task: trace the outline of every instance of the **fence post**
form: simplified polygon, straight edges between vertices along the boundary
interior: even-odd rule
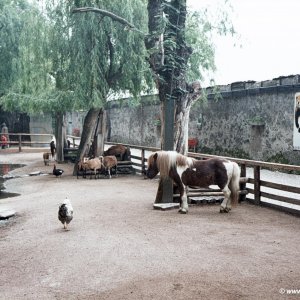
[[[21,134],[18,135],[18,139],[19,145],[18,143],[19,148],[19,152],[22,152],[21,145]]]
[[[241,164],[240,166],[241,170],[241,177],[246,177],[246,166],[245,164]],[[242,191],[246,189],[246,182],[244,183],[245,182],[241,183],[240,184],[240,191]],[[241,196],[240,194],[239,201],[240,202],[245,201],[246,199],[246,194],[242,194]]]
[[[255,166],[254,169],[254,202],[256,205],[260,205],[260,200],[261,202],[260,195],[261,194],[260,187],[261,187],[260,180],[260,166]]]
[[[141,151],[141,158],[142,170],[142,174],[145,175],[146,174],[145,169],[145,151],[143,148]]]

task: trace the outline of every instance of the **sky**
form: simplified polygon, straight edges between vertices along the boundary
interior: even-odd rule
[[[246,81],[250,80],[259,81],[268,80],[282,76],[300,74],[300,0],[228,0],[232,7],[230,15],[235,29],[240,36],[238,40],[231,37],[224,37],[215,39],[216,47],[216,52],[215,59],[217,70],[213,76],[217,85],[222,84],[227,84],[238,81]],[[194,9],[199,9],[206,7],[211,11],[215,10],[223,4],[225,0],[187,0],[187,5]],[[236,42],[239,46],[233,46]]]

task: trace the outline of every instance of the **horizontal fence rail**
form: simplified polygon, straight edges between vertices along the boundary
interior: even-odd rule
[[[49,145],[54,136],[53,134],[45,134],[23,133],[7,133],[9,134],[4,134],[9,136],[8,142],[4,143],[8,146],[12,147],[16,146],[19,148],[19,152],[21,152],[23,147],[27,146],[32,147],[41,147],[42,145],[45,147],[49,147]],[[67,139],[70,140],[72,147],[78,147],[79,145],[80,137],[69,135],[67,135]]]

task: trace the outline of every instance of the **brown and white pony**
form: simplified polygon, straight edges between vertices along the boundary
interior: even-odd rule
[[[220,212],[228,212],[231,210],[231,206],[238,203],[239,189],[240,169],[237,163],[225,159],[215,158],[204,160],[197,160],[180,154],[174,151],[159,151],[150,155],[148,159],[148,168],[146,174],[148,178],[153,179],[159,172],[162,179],[163,178],[170,177],[179,188],[181,202],[179,212],[184,213],[188,213],[188,207],[186,190],[186,186],[208,187],[211,185],[218,185],[224,194],[224,199],[221,204]]]

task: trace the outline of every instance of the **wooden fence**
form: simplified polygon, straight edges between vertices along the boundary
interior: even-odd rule
[[[300,174],[300,166],[292,165],[280,164],[227,157],[229,160],[237,162],[241,168],[241,193],[240,197],[241,201],[247,200],[257,205],[267,206],[295,214],[300,215],[300,175],[295,175],[295,176],[299,176],[299,183],[295,186],[282,183],[283,182],[277,183],[270,180],[266,181],[261,179],[261,170],[264,169],[286,172],[295,171]],[[50,134],[38,134],[10,133],[9,136],[17,136],[17,139],[9,141],[9,145],[19,147],[19,151],[22,151],[22,147],[26,146],[49,144],[54,135]],[[158,148],[124,144],[132,149],[132,164],[138,174],[145,174],[147,166],[147,159],[151,152],[159,150]],[[192,158],[201,159],[208,158],[217,156],[190,152],[188,154]],[[71,143],[74,147],[78,146],[80,137],[68,136],[73,142]],[[34,141],[35,137],[43,137],[46,141]],[[195,195],[195,193],[201,194],[204,191],[197,191],[193,190],[190,195]],[[220,194],[220,190],[210,190],[211,193]],[[30,136],[30,141],[22,139],[22,137]],[[107,147],[117,143],[106,142]]]
[[[288,172],[295,171],[300,174],[300,166],[294,165],[281,164],[250,160],[225,157],[230,160],[238,163],[241,169],[241,179],[240,183],[241,189],[240,200],[242,201],[246,200],[254,204],[259,205],[266,206],[282,210],[293,214],[300,215],[300,179],[300,175],[295,175],[299,180],[297,186],[289,185],[281,183],[272,182],[271,179],[267,180],[261,180],[261,169],[267,169],[273,171],[277,171]],[[147,166],[147,158],[151,152],[159,150],[158,148],[124,144],[137,152],[136,149],[140,151],[140,155],[134,154],[132,155],[133,165],[137,173],[144,174]],[[188,155],[196,159],[201,159],[214,157],[218,157],[218,156],[189,152]],[[209,192],[207,191],[197,191],[193,190],[189,194],[195,196],[201,195],[202,192]],[[210,193],[214,195],[221,195],[220,190],[209,190]],[[107,145],[114,145],[115,143],[106,142]],[[281,176],[285,176],[284,172]]]
[[[28,146],[31,147],[39,147],[44,146],[49,148],[50,146],[49,145],[54,135],[52,134],[42,134],[22,133],[9,133],[9,141],[6,143],[10,146],[14,146],[18,147],[20,153],[22,151],[22,147]],[[79,144],[78,140],[80,140],[80,137],[73,136],[71,135],[67,135],[67,138],[72,141],[71,144],[73,147],[77,147]]]

